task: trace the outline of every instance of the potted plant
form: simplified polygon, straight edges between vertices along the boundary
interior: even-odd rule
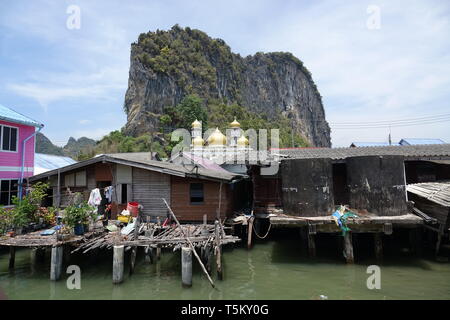
[[[64,224],[72,228],[73,228],[75,235],[83,235],[85,231],[83,226],[89,223],[89,219],[91,216],[92,208],[86,204],[88,203],[83,202],[82,204],[78,205],[71,205],[66,207],[64,216],[63,221]]]
[[[31,220],[30,217],[35,213],[35,207],[28,198],[25,198],[20,201],[18,197],[13,197],[12,201],[14,206],[11,210],[11,222],[15,229],[15,234],[18,235],[22,234],[23,228],[27,226]]]

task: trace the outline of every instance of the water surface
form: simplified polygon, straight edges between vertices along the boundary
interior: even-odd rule
[[[117,286],[112,284],[112,252],[107,250],[89,255],[72,255],[65,265],[76,264],[81,267],[81,290],[69,290],[66,286],[67,275],[64,268],[62,279],[53,283],[49,279],[50,251],[46,255],[45,260],[31,264],[30,250],[24,249],[16,251],[15,271],[8,271],[8,252],[4,251],[0,252],[0,297],[11,299],[284,299],[319,299],[320,294],[332,299],[450,299],[450,263],[441,263],[428,259],[419,259],[410,254],[398,252],[393,256],[386,257],[381,265],[381,290],[369,290],[366,285],[366,281],[369,276],[366,272],[367,266],[376,263],[369,258],[362,259],[353,265],[346,265],[339,254],[334,255],[327,252],[315,259],[308,258],[298,244],[286,241],[257,242],[252,251],[242,247],[228,248],[224,250],[224,281],[217,281],[214,272],[213,277],[217,284],[218,290],[212,289],[198,265],[194,262],[193,287],[186,289],[181,288],[180,252],[164,251],[160,262],[153,264],[146,263],[141,252],[138,257],[135,274],[128,276],[129,252],[126,258],[125,282]],[[367,250],[361,246],[360,251]]]

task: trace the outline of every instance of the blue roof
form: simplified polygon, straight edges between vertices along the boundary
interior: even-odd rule
[[[69,157],[60,156],[37,153],[35,154],[34,163],[35,170],[34,174],[39,174],[48,171],[60,168],[77,163],[78,162]]]
[[[22,124],[37,127],[43,127],[43,124],[40,123],[17,112],[11,109],[0,104],[0,120],[1,120]]]
[[[387,142],[352,142],[351,146],[359,147],[363,147],[380,146],[389,146],[389,143]]]
[[[440,139],[433,139],[415,138],[404,138],[400,140],[399,144],[402,145],[419,145],[438,144],[445,144],[447,143]]]

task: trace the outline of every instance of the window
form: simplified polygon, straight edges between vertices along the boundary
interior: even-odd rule
[[[81,171],[79,172],[65,175],[64,181],[65,183],[65,187],[83,187],[87,185],[86,180],[86,171]]]
[[[1,180],[0,187],[0,205],[2,205],[7,206],[12,205],[12,197],[18,195],[18,180]]]
[[[191,183],[190,186],[190,200],[191,204],[202,204],[204,201],[204,197],[203,184],[201,183]]]
[[[18,128],[6,126],[0,126],[0,142],[1,142],[0,146],[2,151],[8,151],[15,152],[17,151],[18,137]]]

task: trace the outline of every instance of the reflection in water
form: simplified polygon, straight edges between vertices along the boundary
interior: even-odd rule
[[[153,264],[145,263],[143,255],[138,255],[135,272],[132,276],[128,276],[129,260],[127,255],[124,282],[119,285],[112,285],[112,254],[108,251],[100,251],[94,255],[73,255],[64,267],[61,280],[54,282],[49,280],[50,263],[48,254],[43,262],[32,260],[30,250],[17,250],[15,271],[8,271],[8,253],[0,252],[0,300],[6,297],[13,299],[191,299],[318,299],[322,296],[332,299],[450,299],[450,263],[438,263],[430,259],[420,259],[405,255],[385,258],[381,266],[382,280],[382,290],[369,290],[365,284],[370,275],[366,273],[367,267],[374,261],[360,261],[353,265],[346,265],[341,256],[325,255],[313,260],[308,258],[297,242],[274,242],[269,241],[257,243],[251,250],[237,247],[233,250],[226,249],[223,254],[224,268],[224,280],[219,282],[213,267],[212,276],[218,289],[212,289],[197,262],[193,266],[193,288],[183,289],[181,285],[181,265],[179,252],[165,251],[160,260]],[[66,286],[67,275],[65,271],[68,264],[80,265],[81,271],[81,290],[69,290]]]

